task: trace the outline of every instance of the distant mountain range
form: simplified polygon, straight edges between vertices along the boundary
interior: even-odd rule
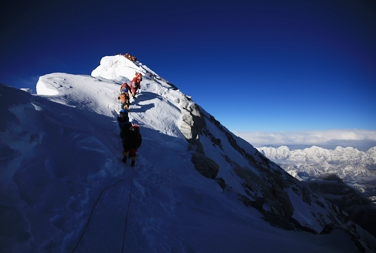
[[[328,174],[335,174],[348,184],[371,196],[376,196],[375,186],[376,184],[376,147],[371,148],[366,152],[362,152],[355,148],[349,147],[344,148],[339,146],[332,150],[325,149],[320,147],[314,146],[305,149],[291,150],[286,146],[282,146],[277,148],[269,147],[264,147],[256,148],[264,155],[279,165],[291,175],[300,180],[308,181],[314,179],[320,178]]]
[[[323,197],[337,206],[342,210],[349,214],[351,219],[372,234],[376,236],[376,177],[376,147],[371,148],[366,152],[359,151],[358,149],[350,147],[345,148],[337,146],[334,150],[330,150],[315,146],[309,148],[297,150],[291,150],[285,146],[278,147],[280,148],[266,147],[258,148],[259,151],[279,165],[286,171],[297,179],[306,183],[309,188],[319,192]]]

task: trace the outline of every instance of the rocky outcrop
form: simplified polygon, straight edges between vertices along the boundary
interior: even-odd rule
[[[294,208],[286,192],[276,182],[272,182],[271,185],[272,187],[267,183],[259,176],[251,170],[247,168],[243,168],[226,156],[224,156],[227,162],[232,165],[233,169],[237,176],[245,180],[244,181],[243,186],[248,196],[255,200],[257,199],[258,192],[262,193],[263,197],[263,204],[265,204],[270,208],[269,212],[278,216],[285,217],[292,217],[294,212]]]
[[[266,168],[270,169],[271,164],[272,165],[276,165],[259,152],[257,151],[253,154],[249,153],[238,145],[236,140],[235,139],[233,134],[224,127],[222,126],[220,122],[215,119],[211,114],[209,118],[209,120],[216,125],[218,129],[225,133],[228,140],[231,146],[241,154],[250,164],[250,165],[266,172],[269,170],[265,169]],[[215,139],[211,137],[212,142],[215,143]]]
[[[219,171],[219,165],[214,161],[206,156],[204,149],[200,141],[200,136],[206,136],[210,141],[214,148],[219,148],[225,160],[229,163],[233,170],[232,176],[240,178],[243,189],[239,192],[235,192],[239,199],[245,206],[255,208],[263,215],[263,219],[272,225],[283,229],[290,230],[304,231],[317,234],[330,222],[347,230],[357,238],[360,238],[356,230],[351,230],[352,223],[347,214],[325,200],[306,185],[302,184],[276,164],[268,159],[257,150],[251,148],[245,149],[246,147],[240,138],[237,137],[224,127],[212,116],[203,110],[186,96],[185,99],[176,101],[180,106],[183,115],[180,129],[189,144],[188,150],[193,152],[191,160],[198,172],[207,178],[214,179],[224,191],[234,191],[232,187],[222,178],[217,178]],[[293,206],[290,196],[296,202],[296,197],[300,200],[302,205],[312,206],[311,212],[306,214],[315,222],[313,223],[302,220],[299,215],[294,215],[295,207],[299,211],[300,206]],[[246,164],[241,166],[224,153],[227,147],[223,145],[229,145],[243,157],[247,160]],[[328,210],[327,216],[323,216],[318,210],[322,208]],[[221,134],[213,129],[212,122],[220,130]],[[358,244],[365,245],[361,239],[357,239]],[[211,131],[215,132],[219,136],[211,134]]]
[[[215,162],[204,155],[199,153],[195,153],[194,155],[193,153],[191,160],[194,165],[195,165],[195,169],[201,174],[207,178],[214,179],[216,178],[219,171],[219,165]]]
[[[182,133],[185,137],[189,144],[188,147],[188,151],[196,151],[192,155],[191,160],[194,165],[196,170],[201,174],[207,178],[215,179],[219,171],[219,165],[214,161],[206,156],[204,150],[203,146],[200,141],[200,136],[204,129],[206,129],[206,123],[203,115],[201,111],[199,106],[191,100],[190,96],[185,96],[186,101],[178,101],[182,112],[182,120],[180,125],[180,129]]]
[[[200,141],[200,134],[202,133],[202,129],[206,128],[206,123],[199,106],[195,102],[191,101],[189,96],[185,96],[186,101],[179,101],[180,108],[182,112],[182,120],[180,126],[180,130],[185,137],[189,144],[188,150],[194,150],[194,146],[196,148],[196,152],[204,154],[204,150],[202,145]]]
[[[183,113],[181,125],[181,130],[183,134],[189,142],[193,142],[198,139],[199,139],[199,135],[201,134],[202,129],[206,127],[206,123],[201,112],[199,107],[196,103],[192,102],[190,102],[185,108],[184,106],[182,111]]]
[[[373,205],[371,205],[369,200],[359,192],[342,181],[338,176],[334,175],[329,175],[322,179],[324,180],[310,182],[306,182],[309,188],[320,193],[325,199],[331,202],[336,205],[339,209],[348,213],[350,218],[356,223],[373,235],[376,236],[376,229],[374,225],[376,222],[376,210]]]
[[[203,134],[209,138],[213,145],[213,146],[217,146],[222,149],[223,152],[223,148],[221,142],[221,140],[220,139],[215,137],[209,130],[205,129],[203,129]]]
[[[286,218],[291,218],[294,213],[294,208],[285,189],[291,185],[295,184],[294,180],[296,181],[293,177],[288,176],[283,180],[281,180],[282,170],[280,167],[271,162],[265,157],[257,151],[252,155],[238,145],[233,134],[223,127],[214,117],[207,118],[216,125],[218,129],[224,132],[230,145],[246,159],[252,167],[260,171],[259,175],[248,168],[239,166],[227,156],[225,154],[224,157],[229,164],[231,164],[237,176],[245,180],[243,184],[242,184],[248,196],[244,196],[240,197],[244,204],[245,197],[249,197],[251,198],[254,206],[260,206],[260,202],[257,197],[258,192],[262,193],[263,197],[263,205],[261,205],[261,209],[264,204],[268,206],[270,214]],[[216,143],[216,137],[208,135],[212,141],[213,145]]]

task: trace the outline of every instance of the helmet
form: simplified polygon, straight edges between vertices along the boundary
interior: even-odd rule
[[[138,132],[140,132],[140,129],[138,125],[135,124],[131,126],[134,127],[138,129]]]

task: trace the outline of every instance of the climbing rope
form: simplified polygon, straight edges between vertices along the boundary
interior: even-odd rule
[[[134,166],[133,169],[131,182],[131,186],[130,190],[129,199],[127,210],[126,218],[125,221],[125,225],[123,239],[122,251],[121,252],[123,253],[124,249],[124,245],[126,233],[127,224],[129,211],[130,204],[131,200],[131,196],[132,192],[133,184],[134,170],[135,172]]]
[[[77,244],[73,250],[72,253],[75,251],[82,239],[86,231],[91,219],[93,213],[96,206],[104,191],[110,188],[115,186],[124,180],[125,179],[122,179],[113,185],[109,186],[102,190],[102,191],[97,199],[95,204],[94,207],[93,207],[89,217],[88,221],[82,234]],[[132,182],[133,180],[133,174],[132,176]]]

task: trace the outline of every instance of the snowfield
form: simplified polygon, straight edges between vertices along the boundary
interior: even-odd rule
[[[344,216],[322,198],[312,193],[303,192],[299,182],[262,156],[257,150],[243,140],[233,135],[201,107],[204,129],[189,142],[183,129],[188,127],[186,121],[188,110],[193,116],[195,102],[140,62],[133,63],[121,55],[104,57],[91,76],[54,73],[40,77],[36,89],[36,95],[0,84],[0,110],[2,117],[0,125],[0,252],[238,252],[356,252],[360,249],[353,240],[355,234],[365,252],[372,252],[376,247],[375,238],[350,221],[344,222]],[[136,100],[132,100],[129,116],[132,123],[140,126],[143,142],[139,149],[135,168],[121,162],[122,146],[116,118],[120,110],[119,91],[122,83],[133,79],[137,71],[144,75]],[[222,178],[227,185],[223,189],[217,181],[201,175],[191,158],[198,153],[219,165],[216,179]],[[274,220],[277,214],[297,225],[288,229],[282,228],[278,220]],[[328,224],[335,224],[339,227],[326,234],[320,234]],[[292,208],[277,206],[278,201],[289,204]],[[147,73],[153,73],[155,78],[148,78]],[[194,115],[194,121],[200,116]],[[311,196],[307,201],[304,196]]]

